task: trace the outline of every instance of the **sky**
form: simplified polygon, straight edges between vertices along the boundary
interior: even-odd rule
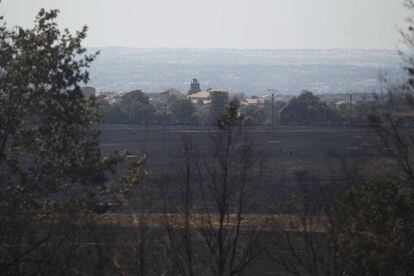
[[[384,49],[396,49],[399,45],[400,38],[398,30],[406,25],[404,20],[409,14],[403,6],[403,0],[2,0],[0,4],[0,14],[4,15],[9,26],[17,25],[27,27],[33,26],[34,17],[40,8],[59,9],[60,13],[58,21],[60,26],[69,28],[73,32],[85,25],[89,27],[88,37],[85,41],[85,46],[92,47],[119,46],[144,48],[148,47],[225,48],[254,49],[331,49],[335,48]]]

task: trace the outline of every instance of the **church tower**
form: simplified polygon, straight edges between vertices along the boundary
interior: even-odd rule
[[[200,86],[200,85],[197,79],[194,78],[191,83],[191,86],[189,91],[188,92],[189,95],[200,92],[201,91]]]

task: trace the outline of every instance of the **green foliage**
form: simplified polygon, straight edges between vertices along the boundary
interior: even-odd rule
[[[337,211],[335,219],[338,223],[336,236],[341,262],[347,275],[406,275],[414,270],[414,191],[404,189],[393,183],[386,181],[380,182],[371,182],[360,187],[349,190],[336,204]]]
[[[1,64],[2,70],[0,77],[0,118],[0,141],[1,145],[0,152],[1,179],[11,179],[21,185],[31,185],[34,181],[44,186],[57,187],[65,185],[69,181],[93,184],[105,179],[102,170],[106,165],[101,162],[97,138],[98,132],[91,127],[102,119],[96,109],[94,98],[85,99],[81,93],[79,85],[88,81],[89,75],[85,70],[96,55],[86,55],[86,49],[82,48],[80,43],[86,34],[86,27],[74,37],[66,30],[61,34],[54,20],[58,12],[54,10],[49,12],[41,11],[37,17],[35,28],[27,30],[20,28],[16,31],[3,33],[4,38],[1,44],[9,46],[9,58],[3,59]]]
[[[129,119],[130,122],[135,123],[146,123],[150,122],[153,118],[155,111],[154,106],[150,105],[148,96],[140,90],[136,90],[124,94],[120,103],[120,108]]]
[[[60,271],[70,274],[78,274],[79,259],[74,258],[80,253],[80,241],[95,227],[90,225],[88,232],[83,228],[86,223],[94,222],[94,211],[104,210],[118,202],[124,187],[116,181],[109,181],[107,177],[116,172],[116,164],[123,160],[124,155],[102,156],[99,145],[99,133],[94,126],[102,120],[95,97],[86,98],[81,94],[80,85],[88,83],[89,75],[86,70],[97,55],[88,53],[80,44],[86,35],[86,26],[74,36],[68,30],[60,31],[56,22],[57,10],[48,11],[41,10],[36,18],[35,25],[32,29],[18,28],[11,30],[0,24],[0,120],[0,275],[53,275]],[[99,255],[93,255],[90,260],[94,260]]]
[[[120,104],[111,104],[105,100],[103,96],[98,96],[97,99],[97,108],[104,118],[103,122],[108,123],[124,123],[128,122],[129,119],[124,112],[123,113],[119,105]]]
[[[208,105],[198,105],[195,114],[196,120],[199,124],[204,125],[209,125],[210,123],[210,106]]]
[[[240,114],[239,109],[239,103],[237,99],[233,99],[225,108],[225,112],[217,122],[219,129],[224,130],[232,129],[236,126],[241,127],[241,123],[245,117],[244,115]]]
[[[211,99],[210,116],[211,120],[210,118],[211,123],[216,123],[219,118],[224,114],[226,106],[227,105],[229,100],[228,93],[223,91],[211,91],[210,94]]]
[[[246,117],[245,121],[245,125],[252,124],[265,124],[269,116],[265,108],[256,106],[247,106],[242,108],[241,109],[241,113]]]
[[[194,114],[196,110],[196,108],[194,104],[188,99],[180,99],[172,102],[169,107],[169,110],[171,113],[173,123],[178,124],[189,124],[195,122]]]
[[[147,171],[142,169],[142,167],[148,158],[145,155],[140,158],[132,158],[129,160],[129,164],[128,169],[126,176],[121,177],[121,183],[123,184],[122,191],[123,194],[127,194],[132,190],[138,185],[141,183],[142,179],[146,177],[149,173]]]
[[[335,121],[335,115],[333,111],[329,109],[326,103],[320,101],[320,99],[311,92],[304,90],[300,96],[292,98],[287,105],[284,106],[280,111],[280,121],[282,124],[305,125],[327,123]]]

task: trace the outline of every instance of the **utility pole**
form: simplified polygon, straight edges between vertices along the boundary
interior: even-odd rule
[[[278,93],[278,90],[276,89],[268,89],[269,92],[271,92],[272,98],[272,106],[271,115],[272,113],[271,117],[272,131],[273,133],[274,131],[274,98],[276,93]]]

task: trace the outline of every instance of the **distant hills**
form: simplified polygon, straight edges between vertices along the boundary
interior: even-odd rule
[[[90,48],[90,51],[102,51],[90,68],[91,78],[90,85],[96,87],[98,91],[114,91],[119,92],[140,89],[146,92],[154,92],[164,90],[168,88],[175,88],[185,93],[189,88],[190,82],[194,77],[199,80],[203,89],[220,87],[236,93],[243,93],[247,95],[265,95],[268,88],[277,88],[284,94],[298,94],[303,89],[308,89],[320,94],[328,93],[361,92],[369,92],[378,91],[381,87],[379,76],[385,74],[391,79],[402,79],[404,74],[401,68],[402,60],[397,51],[385,50],[334,49],[330,50],[302,50],[298,49],[282,50],[196,49],[180,48],[176,49],[160,48],[147,49],[116,47]]]

